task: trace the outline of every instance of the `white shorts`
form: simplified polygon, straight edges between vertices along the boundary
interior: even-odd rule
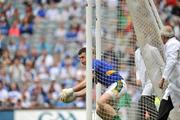
[[[113,97],[119,97],[123,95],[127,92],[127,86],[124,80],[120,80],[116,82],[111,84],[107,89],[105,93],[109,94]]]

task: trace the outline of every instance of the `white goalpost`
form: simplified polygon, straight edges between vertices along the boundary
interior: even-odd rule
[[[95,0],[96,9],[95,13],[96,11],[96,19],[95,32],[96,46],[96,59],[102,60],[101,59],[101,20],[100,16],[101,12],[101,0]],[[99,83],[97,83],[96,88],[96,104],[98,99],[101,95],[101,84]],[[96,114],[95,119],[96,120],[101,120],[99,116]]]
[[[91,31],[92,25],[92,0],[87,0],[86,13],[86,45],[87,49],[86,54],[86,61],[87,59],[86,64],[86,120],[92,120],[92,29]]]

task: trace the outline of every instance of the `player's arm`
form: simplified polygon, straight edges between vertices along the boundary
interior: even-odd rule
[[[136,76],[136,84],[137,86],[141,86],[142,84],[140,78],[140,67],[139,60],[138,60],[140,56],[138,54],[138,50],[136,50],[135,53],[135,62]]]
[[[167,55],[165,68],[163,74],[163,78],[166,80],[168,80],[168,78],[173,70],[175,65],[176,65],[177,62],[179,49],[177,45],[175,44],[171,44],[167,49]]]
[[[84,80],[72,88],[67,88],[62,90],[60,98],[61,101],[69,103],[67,102],[71,102],[75,100],[77,98],[75,97],[80,97],[85,95],[85,90],[84,90],[86,86],[86,81]]]
[[[86,88],[83,89],[79,91],[74,93],[75,96],[78,97],[84,97],[86,94]]]
[[[171,44],[167,49],[167,55],[166,62],[164,70],[162,77],[162,79],[160,81],[159,86],[162,90],[164,87],[164,82],[168,80],[170,75],[173,70],[175,65],[176,65],[178,56],[178,46],[177,48],[176,44]]]
[[[73,91],[76,92],[83,90],[85,87],[86,89],[86,80],[82,80],[82,82],[81,82],[75,86],[73,87]]]

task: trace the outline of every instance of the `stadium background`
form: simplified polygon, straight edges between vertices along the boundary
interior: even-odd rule
[[[85,69],[80,66],[77,56],[78,49],[85,45],[85,0],[0,0],[0,106],[1,114],[6,117],[11,115],[10,114],[6,115],[4,112],[11,110],[28,109],[26,110],[37,109],[51,109],[74,108],[85,108],[85,99],[79,99],[70,104],[65,104],[61,102],[55,102],[56,99],[61,90],[65,87],[70,87],[79,82],[85,77]],[[180,39],[180,3],[176,0],[154,0],[162,21],[164,25],[169,25],[173,26],[176,36]],[[132,25],[128,14],[123,14],[123,17],[119,17],[120,25],[118,28],[123,28],[124,32],[134,32],[129,29]],[[137,102],[141,92],[133,87],[129,90],[132,92],[131,99],[133,102]],[[134,72],[124,69],[124,73],[126,73],[129,81],[135,82],[135,76]],[[129,48],[127,43],[127,51],[121,51],[122,54],[131,53],[133,58],[134,49]],[[118,0],[114,0],[110,0],[107,4],[107,6],[111,7],[118,3]],[[128,12],[125,7],[128,7],[124,4],[118,6],[125,10],[122,12]],[[130,60],[131,66],[134,66],[134,62]],[[121,36],[119,36],[118,40],[122,41]],[[125,69],[128,64],[123,64]],[[130,41],[130,45],[135,41]],[[119,0],[122,3],[123,0]]]

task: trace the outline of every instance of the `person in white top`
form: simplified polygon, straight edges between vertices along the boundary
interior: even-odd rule
[[[168,26],[164,26],[161,31],[161,37],[164,44],[165,61],[165,65],[164,70],[162,76],[162,78],[159,83],[159,86],[162,90],[164,87],[164,83],[168,81],[168,85],[166,89],[162,100],[161,101],[159,109],[159,116],[158,120],[167,120],[168,117],[170,112],[174,107],[179,106],[180,106],[180,40],[179,42],[175,36],[174,38],[174,33],[172,27]]]
[[[137,85],[142,87],[142,95],[139,101],[138,106],[138,110],[140,113],[141,114],[137,116],[138,118],[136,119],[140,120],[144,120],[150,118],[151,120],[155,120],[157,119],[156,116],[158,116],[158,111],[157,113],[156,107],[154,103],[155,99],[155,95],[152,93],[154,93],[153,90],[153,86],[150,79],[149,78],[146,71],[146,67],[144,61],[142,57],[140,48],[138,48],[135,52],[135,59],[136,75],[136,83]]]

